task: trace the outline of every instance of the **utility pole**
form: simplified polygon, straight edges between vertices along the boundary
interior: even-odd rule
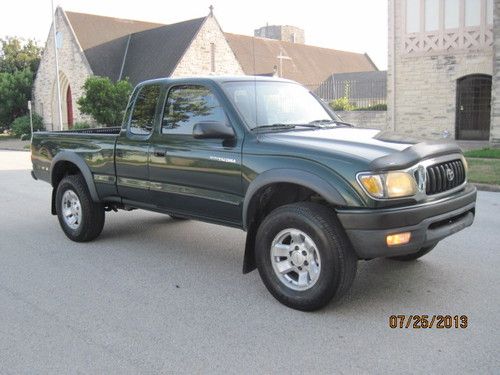
[[[62,117],[61,98],[60,81],[59,72],[58,53],[57,32],[55,15],[54,11],[53,0],[51,0],[52,16],[53,25],[54,45],[55,58],[56,76],[57,87],[58,105],[58,113],[59,127],[62,132],[63,129]]]
[[[33,136],[33,128],[32,111],[32,103],[30,99],[28,102],[28,107],[30,119],[31,138],[31,142],[32,142]]]

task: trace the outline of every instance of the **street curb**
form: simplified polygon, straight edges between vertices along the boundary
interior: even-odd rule
[[[500,192],[500,185],[496,185],[479,183],[471,183],[476,186],[477,189],[481,191],[496,192]]]
[[[28,149],[23,149],[12,147],[7,147],[3,146],[5,147],[0,147],[0,151],[21,151],[30,152],[30,150]]]

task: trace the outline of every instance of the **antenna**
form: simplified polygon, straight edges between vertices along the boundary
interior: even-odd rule
[[[253,66],[254,86],[254,96],[255,116],[255,123],[257,126],[258,112],[257,104],[256,79],[256,62],[255,43],[255,37],[252,37],[252,41],[253,59]]]

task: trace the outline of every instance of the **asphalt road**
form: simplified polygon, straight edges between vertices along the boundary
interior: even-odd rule
[[[282,306],[267,291],[256,273],[241,275],[244,241],[244,232],[193,221],[175,222],[167,216],[141,211],[110,213],[100,239],[88,244],[71,243],[63,234],[55,217],[49,213],[50,186],[30,179],[28,153],[0,151],[0,373],[107,373],[322,373],[500,373],[500,193],[479,192],[476,222],[472,227],[445,240],[430,254],[413,263],[401,263],[383,259],[360,263],[354,287],[342,304],[313,313],[298,312]],[[468,315],[467,329],[390,329],[388,323],[391,314],[433,314]]]

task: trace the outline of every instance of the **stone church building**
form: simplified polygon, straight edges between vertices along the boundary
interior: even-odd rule
[[[492,144],[500,146],[500,0],[389,0],[389,47],[387,81],[388,103],[387,120],[389,129],[434,138],[445,136],[459,140],[489,140]]]
[[[84,121],[91,122],[91,119],[80,113],[76,101],[82,94],[82,87],[86,79],[92,75],[106,76],[114,81],[127,78],[133,85],[147,79],[172,76],[221,75],[278,75],[311,86],[318,85],[333,74],[361,71],[378,71],[368,55],[311,46],[304,44],[304,33],[300,29],[288,26],[267,26],[255,31],[257,37],[224,33],[211,10],[208,16],[168,25],[69,12],[57,7],[55,15],[57,33],[55,38],[51,27],[33,89],[34,110],[43,117],[47,130],[58,130],[59,117],[54,43],[57,47],[63,128],[71,128],[75,122]]]

